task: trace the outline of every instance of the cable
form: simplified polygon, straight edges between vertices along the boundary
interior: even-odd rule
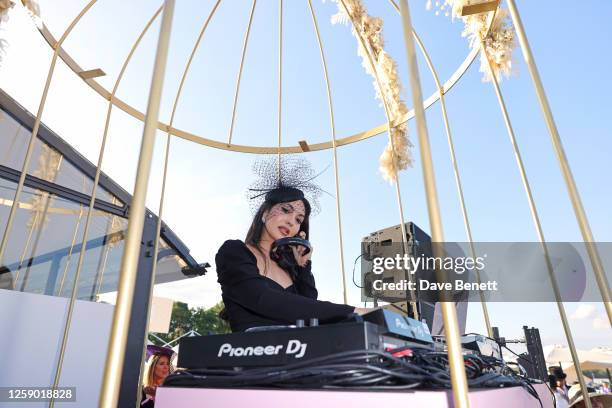
[[[164,386],[195,386],[232,388],[237,387],[268,387],[302,389],[362,389],[397,390],[417,388],[438,389],[451,389],[450,373],[447,354],[418,346],[410,348],[413,354],[397,357],[393,355],[409,348],[402,347],[386,351],[370,350],[359,350],[342,352],[282,366],[239,370],[205,369],[195,369],[178,372],[167,377]],[[495,387],[520,386],[541,402],[537,393],[528,381],[509,370],[509,374],[501,374],[493,369],[497,366],[505,366],[502,360],[492,357],[481,357],[474,354],[464,356],[469,387]]]
[[[355,280],[355,274],[356,264],[359,259],[360,258],[364,255],[366,254],[362,253],[355,259],[352,272],[352,278],[353,284],[357,287],[361,289],[363,289],[363,287],[357,284],[357,283]]]

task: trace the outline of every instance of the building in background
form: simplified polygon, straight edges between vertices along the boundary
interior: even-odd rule
[[[41,124],[34,147],[30,164],[0,267],[0,332],[9,335],[1,336],[0,346],[7,350],[5,362],[9,368],[0,375],[1,386],[52,386],[57,368],[69,304],[75,283],[75,277],[92,190],[96,167],[49,129]],[[96,200],[88,234],[83,264],[76,287],[76,301],[59,385],[77,387],[77,406],[89,407],[97,405],[103,372],[114,306],[99,301],[100,295],[117,290],[131,195],[102,173],[96,193]],[[8,95],[0,89],[0,230],[4,233],[22,169],[35,118]],[[122,384],[120,406],[134,405],[138,387],[138,380],[143,348],[157,218],[155,214],[147,210],[143,234]],[[162,224],[155,283],[165,283],[202,275],[206,271],[189,253],[189,249],[166,225]]]

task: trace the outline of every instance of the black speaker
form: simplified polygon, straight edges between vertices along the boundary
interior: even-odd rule
[[[376,257],[385,257],[392,256],[398,252],[398,247],[402,242],[402,233],[400,224],[385,228],[371,233],[362,239],[362,253],[364,260],[371,261]],[[431,237],[413,222],[409,222],[405,224],[407,248],[407,252],[410,257],[429,257],[433,256]],[[403,290],[385,291],[376,292],[366,289],[364,292],[367,297],[372,298],[376,301],[383,301],[397,304],[412,317],[414,316],[410,303],[408,302],[410,294]],[[377,275],[372,272],[364,272],[364,287],[371,289],[371,281],[382,278],[382,282],[397,282],[403,279],[408,279],[404,271],[386,271],[381,275]],[[431,331],[434,327],[435,301],[420,299],[416,302],[421,322],[425,321]],[[417,270],[413,276],[419,279],[426,279],[430,281],[437,281],[433,271]]]
[[[528,328],[527,326],[523,326],[525,336],[527,351],[527,356],[523,354],[521,359],[519,359],[519,363],[524,367],[528,374],[529,378],[534,378],[539,379],[545,382],[548,382],[548,375],[542,346],[538,328]]]

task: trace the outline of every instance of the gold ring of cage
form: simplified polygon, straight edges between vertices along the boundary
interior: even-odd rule
[[[289,146],[257,146],[234,144],[197,135],[186,130],[177,128],[159,120],[156,128],[171,135],[206,146],[223,150],[256,154],[285,154],[300,153],[308,151],[320,151],[333,148],[334,141],[330,140],[319,143],[310,144],[306,141],[301,141],[299,145]],[[84,70],[70,54],[60,46],[58,55],[66,65],[92,89],[106,100],[110,101],[112,105],[144,123],[145,113],[119,98],[94,79],[104,72],[100,70]],[[440,95],[448,93],[467,71],[481,51],[477,47],[473,47],[463,61],[444,83],[427,98],[423,100],[423,106],[425,110],[432,106],[440,99]],[[342,146],[371,138],[387,131],[389,127],[393,128],[415,117],[415,109],[411,108],[403,117],[394,119],[389,123],[384,123],[366,130],[350,135],[346,135],[336,138],[335,145]],[[45,24],[40,24],[38,30],[52,50],[57,47],[58,41]],[[426,48],[417,33],[413,31],[414,37],[422,53],[433,76],[438,76],[433,71],[430,58]],[[388,4],[399,12],[398,7],[394,0],[390,0]]]

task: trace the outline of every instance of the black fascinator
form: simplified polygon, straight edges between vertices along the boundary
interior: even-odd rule
[[[251,210],[255,212],[264,202],[269,201],[276,203],[299,200],[307,200],[311,208],[311,214],[315,215],[320,212],[319,196],[323,193],[329,194],[317,185],[314,180],[328,168],[317,174],[306,159],[292,155],[273,155],[257,161],[253,164],[253,171],[256,175],[256,179],[247,191]]]

